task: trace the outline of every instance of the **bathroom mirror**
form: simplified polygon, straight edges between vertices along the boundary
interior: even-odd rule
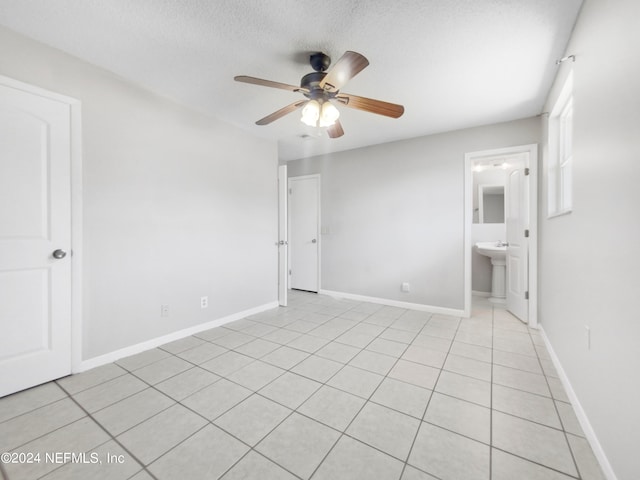
[[[482,185],[478,185],[478,223],[505,223],[505,204],[504,185],[492,185],[484,184]]]

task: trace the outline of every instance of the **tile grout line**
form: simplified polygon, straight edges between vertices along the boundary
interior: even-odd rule
[[[61,387],[69,397],[81,410],[85,412],[86,416],[91,419],[93,423],[99,427],[102,430],[117,444],[139,464],[142,468],[142,470],[147,472],[152,478],[157,480],[157,477],[147,470],[147,466],[135,455],[127,448],[114,436],[99,422],[94,418],[92,414],[87,411],[82,405],[77,402],[77,400],[62,387]],[[136,475],[141,471],[137,471],[134,475]],[[104,442],[102,445],[108,442]]]
[[[582,480],[582,475],[579,468],[578,463],[575,457],[573,450],[571,446],[564,422],[557,405],[555,397],[547,376],[544,370],[538,351],[534,348],[536,352],[536,357],[544,374],[545,383],[550,393],[555,412],[558,417],[561,426],[561,430],[563,434],[565,441],[567,447],[572,459],[574,467],[578,475],[577,478]],[[529,332],[529,336],[533,344],[533,338]],[[573,406],[569,403],[569,404],[573,410]]]
[[[388,374],[395,366],[399,361],[402,355],[400,355],[389,370],[383,377],[383,378],[362,405],[358,411],[340,434],[336,441],[323,457],[323,458],[313,471],[309,478],[312,478],[328,457],[343,436],[347,436],[353,439],[353,437],[349,436],[346,432],[365,407],[385,379],[388,378]],[[385,331],[391,326],[385,328],[369,342],[365,346],[361,348],[361,352],[363,351]],[[326,381],[328,382],[344,368],[348,365],[346,364],[331,377]],[[392,324],[404,315],[407,310],[405,310],[400,316],[396,318]],[[408,344],[403,351],[403,355],[411,344]],[[404,466],[399,477],[400,479],[404,471]],[[361,442],[366,445],[368,444],[358,439],[354,439]],[[382,452],[394,458],[386,452]],[[325,385],[331,387],[331,385],[327,385],[325,381]],[[421,330],[425,327],[423,326],[420,330]],[[380,451],[377,447],[376,450]],[[372,315],[368,315],[368,317]]]
[[[420,423],[414,437],[402,470],[400,478],[403,476],[406,469],[409,464],[409,459],[413,450],[423,422],[425,421],[425,417],[434,395],[436,387],[438,383],[443,370],[444,370],[444,366],[453,346],[456,335],[460,328],[461,320],[457,316],[458,320],[456,329],[454,334],[450,341],[449,348],[443,361],[442,367],[440,368],[432,389],[431,390],[431,394],[424,409]],[[430,322],[432,317],[431,315],[428,322],[422,327],[421,332]],[[412,465],[412,467],[422,471],[424,470],[421,469]],[[430,475],[435,476],[428,472],[424,472]],[[425,422],[427,423],[432,424],[429,422]]]

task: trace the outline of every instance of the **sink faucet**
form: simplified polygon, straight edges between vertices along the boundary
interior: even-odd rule
[[[498,247],[504,247],[508,246],[508,242],[505,242],[501,240],[499,240],[496,245]]]

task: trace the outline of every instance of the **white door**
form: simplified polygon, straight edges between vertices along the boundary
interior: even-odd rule
[[[287,208],[288,204],[287,183],[287,165],[280,165],[278,171],[278,197],[279,212],[278,216],[279,224],[278,255],[278,298],[280,306],[287,306],[288,280],[288,221]]]
[[[0,86],[0,397],[71,373],[71,295],[70,152],[70,105],[4,85]]]
[[[317,292],[319,288],[319,234],[320,178],[316,175],[311,176],[289,178],[289,217],[290,287],[294,289]]]
[[[508,160],[508,163],[515,163],[513,167],[507,170],[505,193],[505,217],[508,246],[506,256],[506,293],[507,309],[524,322],[528,322],[528,259],[529,197],[528,154],[524,154],[528,159],[516,161]]]

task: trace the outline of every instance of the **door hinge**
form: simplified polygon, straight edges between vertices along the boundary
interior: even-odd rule
[[[292,188],[289,188],[288,191],[291,196],[292,193]]]
[[[529,291],[526,291],[524,295],[526,300],[530,299],[529,298]]]
[[[524,233],[524,237],[527,238],[529,237],[529,229],[525,229]]]
[[[530,174],[530,170],[529,168],[525,168],[524,171],[524,175],[527,176]]]
[[[289,269],[289,275],[291,275],[291,269]]]

